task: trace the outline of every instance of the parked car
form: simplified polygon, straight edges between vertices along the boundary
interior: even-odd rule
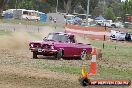
[[[111,20],[106,20],[102,21],[96,21],[98,25],[99,24],[101,26],[105,26],[111,28],[124,28],[124,26],[122,22],[114,22]]]
[[[66,15],[65,14],[64,19],[65,17],[64,22],[74,24],[75,20],[75,15]]]
[[[92,52],[92,48],[91,44],[88,44],[78,43],[75,38],[75,35],[74,35],[70,33],[56,32],[58,33],[48,33],[50,34],[41,41],[34,41],[29,43],[29,48],[31,51],[32,53],[33,51],[33,58],[37,58],[37,55],[52,56],[56,57],[58,59],[68,57],[77,57],[81,59],[88,59],[88,55],[89,57],[91,52]]]
[[[116,40],[120,41],[119,40],[125,41],[126,39],[126,32],[118,32],[115,36]]]
[[[116,37],[115,37],[119,32],[120,31],[111,30],[110,37],[112,40],[116,40]]]
[[[126,40],[126,32],[122,32],[113,30],[111,30],[111,33],[110,38],[113,40]]]

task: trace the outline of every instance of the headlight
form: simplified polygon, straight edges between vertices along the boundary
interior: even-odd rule
[[[31,47],[34,47],[34,44],[31,44]]]
[[[54,49],[54,46],[52,44],[51,49]]]

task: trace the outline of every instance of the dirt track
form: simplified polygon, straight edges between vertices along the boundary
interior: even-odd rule
[[[61,61],[55,60],[48,58],[36,59],[32,59],[32,54],[28,49],[28,45],[29,41],[34,40],[41,39],[32,36],[25,32],[16,32],[9,36],[4,36],[0,37],[0,41],[2,41],[0,47],[0,88],[81,88],[81,87],[78,81],[79,74],[73,74],[61,72],[57,72],[51,71],[47,69],[47,64],[50,68],[50,66],[54,66],[56,65],[58,66],[65,65],[72,66],[70,65],[77,66],[81,66],[82,61],[78,60],[67,60]],[[49,30],[51,29],[49,28],[48,32],[47,31],[41,31],[40,34],[41,38],[46,35],[49,32],[53,32],[53,30]],[[89,60],[85,63],[89,64]],[[107,88],[105,87],[98,87],[101,88]],[[79,39],[82,40],[83,42],[83,39]],[[124,88],[123,86],[122,88]]]
[[[39,67],[39,64],[41,63],[46,64],[49,63],[47,64],[59,65],[57,64],[61,65],[63,63],[71,65],[80,65],[81,61],[75,60],[69,61],[71,60],[66,60],[62,61],[54,60],[46,58],[40,59],[31,59],[32,55],[29,51],[28,49],[22,49],[18,48],[20,49],[0,49],[0,84],[0,88],[63,88],[82,88],[78,81],[79,74],[72,74],[61,72],[55,72],[51,71],[46,68],[46,69],[43,68],[43,65],[40,65],[41,67]],[[100,88],[106,88],[105,86],[103,87],[97,87]],[[123,87],[118,87],[121,88],[125,88]],[[92,87],[88,87],[86,88],[90,88]],[[110,88],[112,88],[111,86]]]
[[[47,59],[40,59],[36,60],[32,59],[32,53],[29,51],[28,46],[29,42],[33,40],[38,40],[38,38],[34,37],[23,31],[21,32],[15,32],[10,36],[1,36],[0,39],[1,43],[0,48],[0,88],[62,88],[63,85],[63,88],[75,88],[76,86],[81,87],[78,82],[78,75],[74,75],[66,73],[61,73],[55,72],[42,68],[38,64],[38,63],[42,63],[44,64],[48,63],[52,64],[59,63],[61,64],[61,61],[51,60]],[[51,29],[49,28],[48,32],[46,31],[42,31],[40,32],[40,36],[42,37],[46,36],[49,32],[53,32],[53,30],[49,30]],[[66,63],[68,63],[67,60]]]

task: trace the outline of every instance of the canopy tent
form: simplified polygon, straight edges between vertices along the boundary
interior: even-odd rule
[[[100,16],[99,16],[94,19],[96,20],[106,20],[104,17]]]

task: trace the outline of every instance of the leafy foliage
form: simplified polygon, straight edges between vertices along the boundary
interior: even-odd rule
[[[98,4],[98,0],[90,0],[90,6],[89,10],[90,8],[90,13],[92,13],[95,8]],[[87,10],[87,0],[81,0],[82,7],[86,10]]]
[[[105,17],[109,20],[115,20],[115,15],[112,8],[110,7],[108,7],[105,12]]]

